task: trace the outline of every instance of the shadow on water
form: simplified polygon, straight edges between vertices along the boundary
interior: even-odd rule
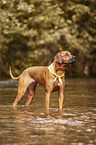
[[[58,95],[57,93],[53,93],[51,98],[50,107],[50,114],[48,115],[45,114],[45,94],[43,90],[40,86],[37,86],[36,94],[29,108],[26,108],[24,105],[26,101],[27,97],[27,92],[25,95],[18,104],[17,109],[18,110],[13,110],[12,106],[12,102],[13,102],[16,96],[17,90],[18,81],[8,80],[4,81],[0,81],[0,141],[1,145],[23,145],[27,144],[32,145],[30,144],[39,145],[65,145],[69,144],[76,145],[84,145],[82,144],[92,145],[96,144],[96,79],[67,79],[66,82],[65,94],[64,107],[63,111],[61,114],[58,110]]]

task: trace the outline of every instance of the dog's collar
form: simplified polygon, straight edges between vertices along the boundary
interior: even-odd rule
[[[48,68],[48,69],[51,73],[52,74],[55,76],[54,82],[55,81],[58,79],[59,83],[62,84],[63,84],[62,81],[62,79],[60,78],[64,77],[65,73],[65,72],[61,75],[56,74],[55,70],[54,69],[54,63],[52,63]]]
[[[59,64],[56,60],[55,58],[54,62],[56,66],[56,70],[64,70],[62,71],[66,70],[66,64],[65,63]]]

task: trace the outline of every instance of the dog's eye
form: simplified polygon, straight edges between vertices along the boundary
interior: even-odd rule
[[[60,66],[62,64],[57,61],[57,62]]]
[[[69,54],[67,53],[63,56],[69,56]]]

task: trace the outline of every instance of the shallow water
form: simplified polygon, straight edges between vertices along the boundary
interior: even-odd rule
[[[16,96],[17,91],[18,81],[8,80],[2,81],[1,79],[0,84],[0,144],[3,145],[27,145],[25,144],[32,145],[46,145],[44,144],[51,145],[65,145],[69,144],[74,145],[95,145],[96,143],[96,79],[68,79],[67,81],[66,79],[65,97],[64,104],[64,108],[62,113],[59,113],[58,108],[58,93],[53,93],[51,97],[50,108],[50,114],[48,115],[45,114],[45,93],[42,88],[38,85],[36,90],[36,94],[31,104],[29,109],[27,109],[24,105],[27,99],[27,92],[25,95],[18,104],[17,109],[18,110],[13,110],[12,106],[12,102],[13,102]]]

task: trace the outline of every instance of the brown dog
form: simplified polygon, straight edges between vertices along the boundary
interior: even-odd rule
[[[50,112],[49,111],[49,107],[50,97],[51,93],[55,91],[59,91],[60,95],[59,96],[59,110],[62,110],[63,106],[64,93],[65,81],[65,70],[68,64],[75,62],[76,58],[75,56],[72,56],[70,52],[66,51],[62,51],[58,53],[57,54],[54,58],[54,62],[49,66],[45,67],[41,66],[38,66],[30,67],[24,70],[20,76],[16,77],[13,76],[11,70],[11,66],[10,69],[10,75],[13,80],[15,80],[19,79],[19,83],[17,96],[14,102],[13,103],[13,107],[16,107],[17,103],[18,103],[25,93],[25,92],[28,87],[28,99],[25,105],[25,106],[29,107],[28,106],[32,100],[33,97],[35,93],[35,89],[38,82],[42,87],[43,87],[46,92],[46,98],[45,103],[46,113]]]

